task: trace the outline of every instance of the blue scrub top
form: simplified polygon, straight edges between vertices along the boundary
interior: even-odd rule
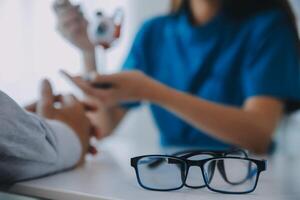
[[[297,40],[286,16],[278,10],[269,10],[240,21],[231,18],[221,13],[208,23],[202,26],[196,26],[192,25],[185,11],[178,14],[159,17],[148,21],[143,25],[136,37],[132,48],[122,70],[140,70],[155,79],[171,87],[181,91],[187,92],[209,101],[229,106],[241,107],[246,100],[254,96],[269,96],[285,100],[300,101],[300,78]],[[191,126],[175,115],[156,105],[151,105],[151,111],[161,133],[161,145],[166,146],[174,146],[216,149],[226,149],[232,146],[221,141]]]

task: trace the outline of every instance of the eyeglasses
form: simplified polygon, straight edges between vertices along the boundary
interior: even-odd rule
[[[185,186],[191,188],[201,188],[206,187],[211,190],[216,192],[228,194],[244,194],[253,192],[256,189],[259,177],[261,172],[266,170],[266,161],[262,160],[257,160],[248,158],[248,154],[242,150],[233,150],[228,152],[214,151],[190,151],[177,153],[171,156],[159,155],[149,155],[137,157],[131,159],[131,165],[135,170],[139,185],[145,189],[157,191],[167,191],[178,190]]]

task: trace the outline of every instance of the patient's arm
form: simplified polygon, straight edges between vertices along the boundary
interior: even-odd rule
[[[0,184],[7,184],[19,181],[38,177],[46,175],[73,167],[79,160],[81,156],[82,148],[78,139],[72,130],[67,126],[60,122],[52,120],[47,121],[37,116],[27,112],[21,108],[10,98],[5,94],[0,91]]]

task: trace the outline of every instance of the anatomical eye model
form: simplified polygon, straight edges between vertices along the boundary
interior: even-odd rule
[[[103,13],[104,12],[98,11],[96,14],[95,18],[93,18],[89,24],[89,37],[91,41],[95,46],[99,45],[103,47],[105,49],[109,48],[120,38],[121,34],[121,30],[124,19],[124,13],[122,9],[118,8],[114,13],[112,16],[108,16]],[[66,10],[71,9],[75,9],[79,11],[83,15],[81,8],[79,5],[74,5],[69,1],[71,0],[55,0],[56,7],[55,5],[55,7],[57,12],[63,12]]]
[[[103,46],[104,48],[108,48],[112,46],[114,42],[118,40],[120,38],[122,25],[124,18],[124,14],[122,9],[117,9],[114,14],[113,16],[106,16],[101,12],[97,12],[97,18],[93,24],[91,26],[91,30],[90,35],[91,39],[94,44]]]

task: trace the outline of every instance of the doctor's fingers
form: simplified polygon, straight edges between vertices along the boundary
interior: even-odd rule
[[[114,74],[110,75],[101,75],[96,73],[93,73],[89,74],[87,82],[88,80],[92,85],[103,84],[109,84],[115,87],[118,87],[119,83],[123,80],[122,79],[121,73]]]
[[[115,102],[117,98],[117,90],[113,88],[111,89],[99,89],[95,88],[88,83],[80,78],[73,78],[73,81],[82,91],[84,93],[88,96],[98,99],[102,104],[107,105]]]
[[[88,96],[98,99],[102,97],[99,89],[93,87],[90,81],[85,80],[80,76],[73,76],[64,71],[61,71],[62,74],[66,77],[74,84],[84,93]],[[105,92],[104,90],[103,92]]]
[[[93,88],[90,83],[84,80],[80,77],[79,76],[75,77],[73,77],[69,75],[68,74],[63,72],[80,90],[88,96],[92,96],[91,97],[99,99],[98,92],[97,94],[97,89]]]

